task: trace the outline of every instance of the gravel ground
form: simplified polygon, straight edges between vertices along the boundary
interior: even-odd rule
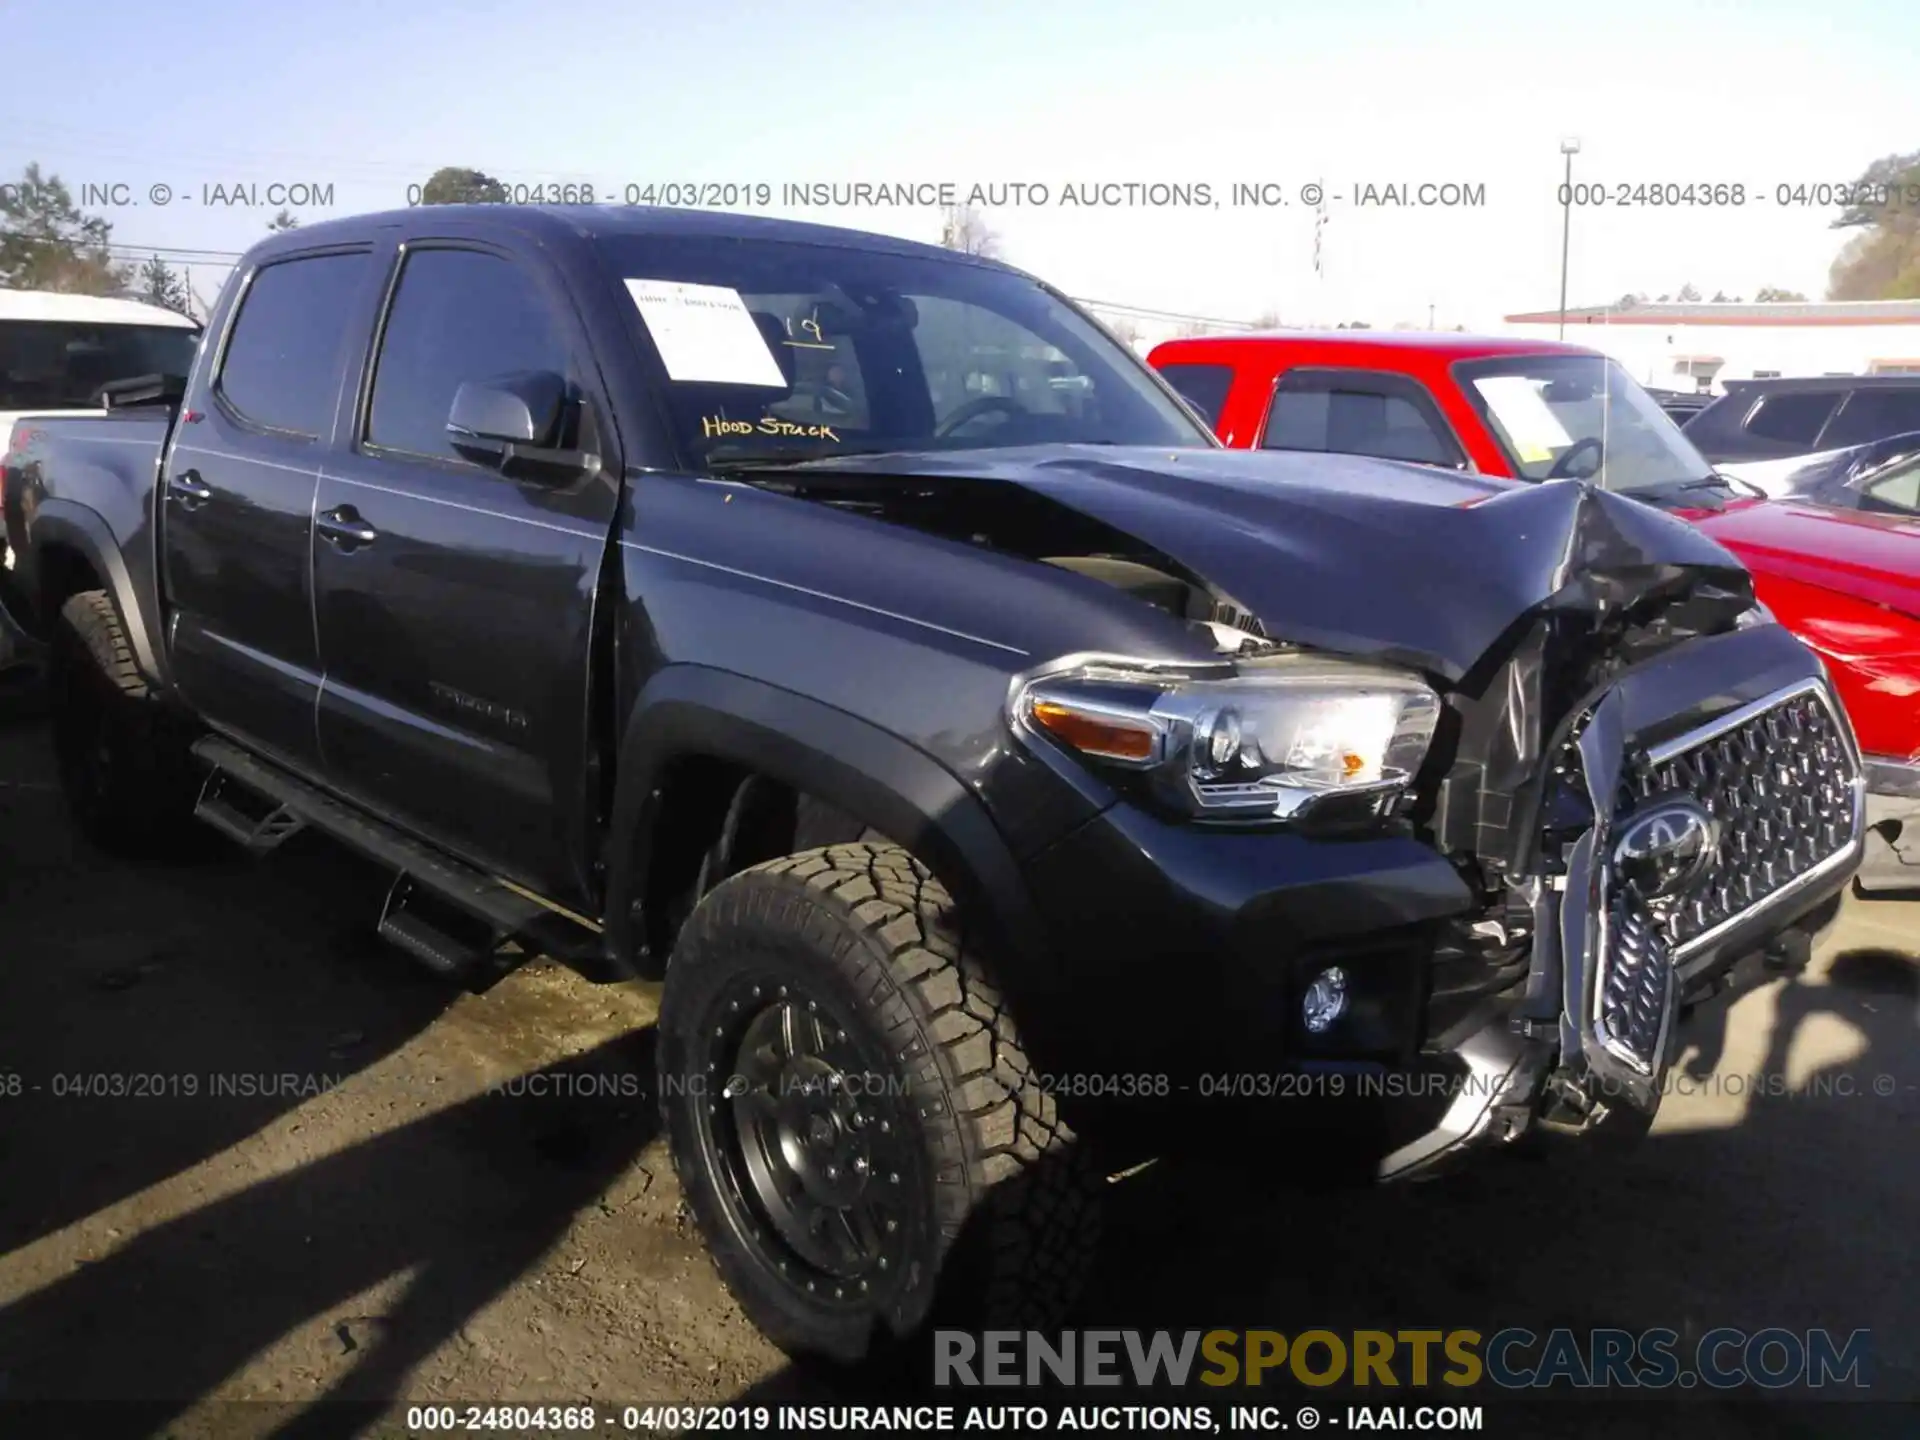
[[[540,963],[479,995],[453,990],[371,937],[384,878],[323,842],[302,837],[264,864],[239,857],[134,868],[89,853],[66,826],[40,726],[18,716],[0,726],[0,1400],[143,1400],[169,1434],[354,1433],[360,1414],[304,1408],[317,1399],[366,1401],[374,1410],[433,1400],[659,1402],[848,1398],[849,1390],[792,1368],[747,1325],[718,1283],[683,1212],[646,1090],[655,990],[592,984]],[[1920,904],[1849,904],[1808,973],[1701,1012],[1688,1026],[1687,1086],[1667,1100],[1652,1138],[1624,1156],[1572,1151],[1547,1164],[1502,1163],[1429,1184],[1333,1194],[1156,1168],[1114,1186],[1106,1242],[1080,1323],[1158,1328],[1669,1327],[1691,1336],[1718,1325],[1873,1331],[1874,1394],[1920,1400],[1920,1313],[1910,1257],[1920,1179]],[[1775,1416],[1701,1408],[1720,1433],[1795,1433]],[[1641,1433],[1631,1421],[1615,1431],[1571,1409],[1553,1429]]]

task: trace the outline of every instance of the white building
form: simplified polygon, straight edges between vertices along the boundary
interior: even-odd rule
[[[1920,299],[1858,302],[1647,303],[1567,310],[1564,339],[1607,353],[1650,389],[1723,391],[1725,380],[1768,376],[1845,375],[1920,373]],[[1553,310],[1505,316],[1505,334],[1551,340],[1560,336],[1560,312]]]

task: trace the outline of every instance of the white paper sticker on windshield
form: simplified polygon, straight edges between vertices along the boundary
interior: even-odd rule
[[[1545,462],[1572,443],[1571,438],[1540,394],[1533,379],[1525,376],[1487,376],[1473,382],[1492,410],[1522,463]]]
[[[676,381],[739,384],[786,390],[786,379],[740,294],[729,287],[647,279],[628,279],[624,282],[654,341],[670,378]]]

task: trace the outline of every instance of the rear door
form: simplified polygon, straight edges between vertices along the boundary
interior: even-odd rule
[[[224,317],[213,364],[200,370],[174,433],[160,493],[164,595],[169,607],[170,657],[175,681],[194,708],[211,723],[304,770],[318,762],[313,711],[321,677],[311,606],[310,530],[313,500],[354,335],[365,335],[371,255],[365,248],[274,259],[249,275]]]
[[[317,630],[326,672],[318,719],[326,772],[336,787],[406,827],[559,900],[583,894],[590,768],[587,709],[589,648],[601,569],[620,495],[620,456],[585,332],[558,276],[541,260],[474,241],[411,241],[394,252],[374,354],[351,423],[318,488],[314,547]],[[601,473],[560,481],[514,480],[454,452],[445,427],[458,386],[526,371],[555,371],[568,380],[571,441],[603,457]]]

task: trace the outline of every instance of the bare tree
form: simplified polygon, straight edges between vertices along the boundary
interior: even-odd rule
[[[1001,255],[1000,236],[990,226],[981,212],[971,204],[942,206],[941,246],[967,254],[991,258]]]
[[[1254,331],[1268,331],[1282,328],[1282,319],[1277,311],[1269,309],[1263,311],[1252,320],[1251,324]]]

